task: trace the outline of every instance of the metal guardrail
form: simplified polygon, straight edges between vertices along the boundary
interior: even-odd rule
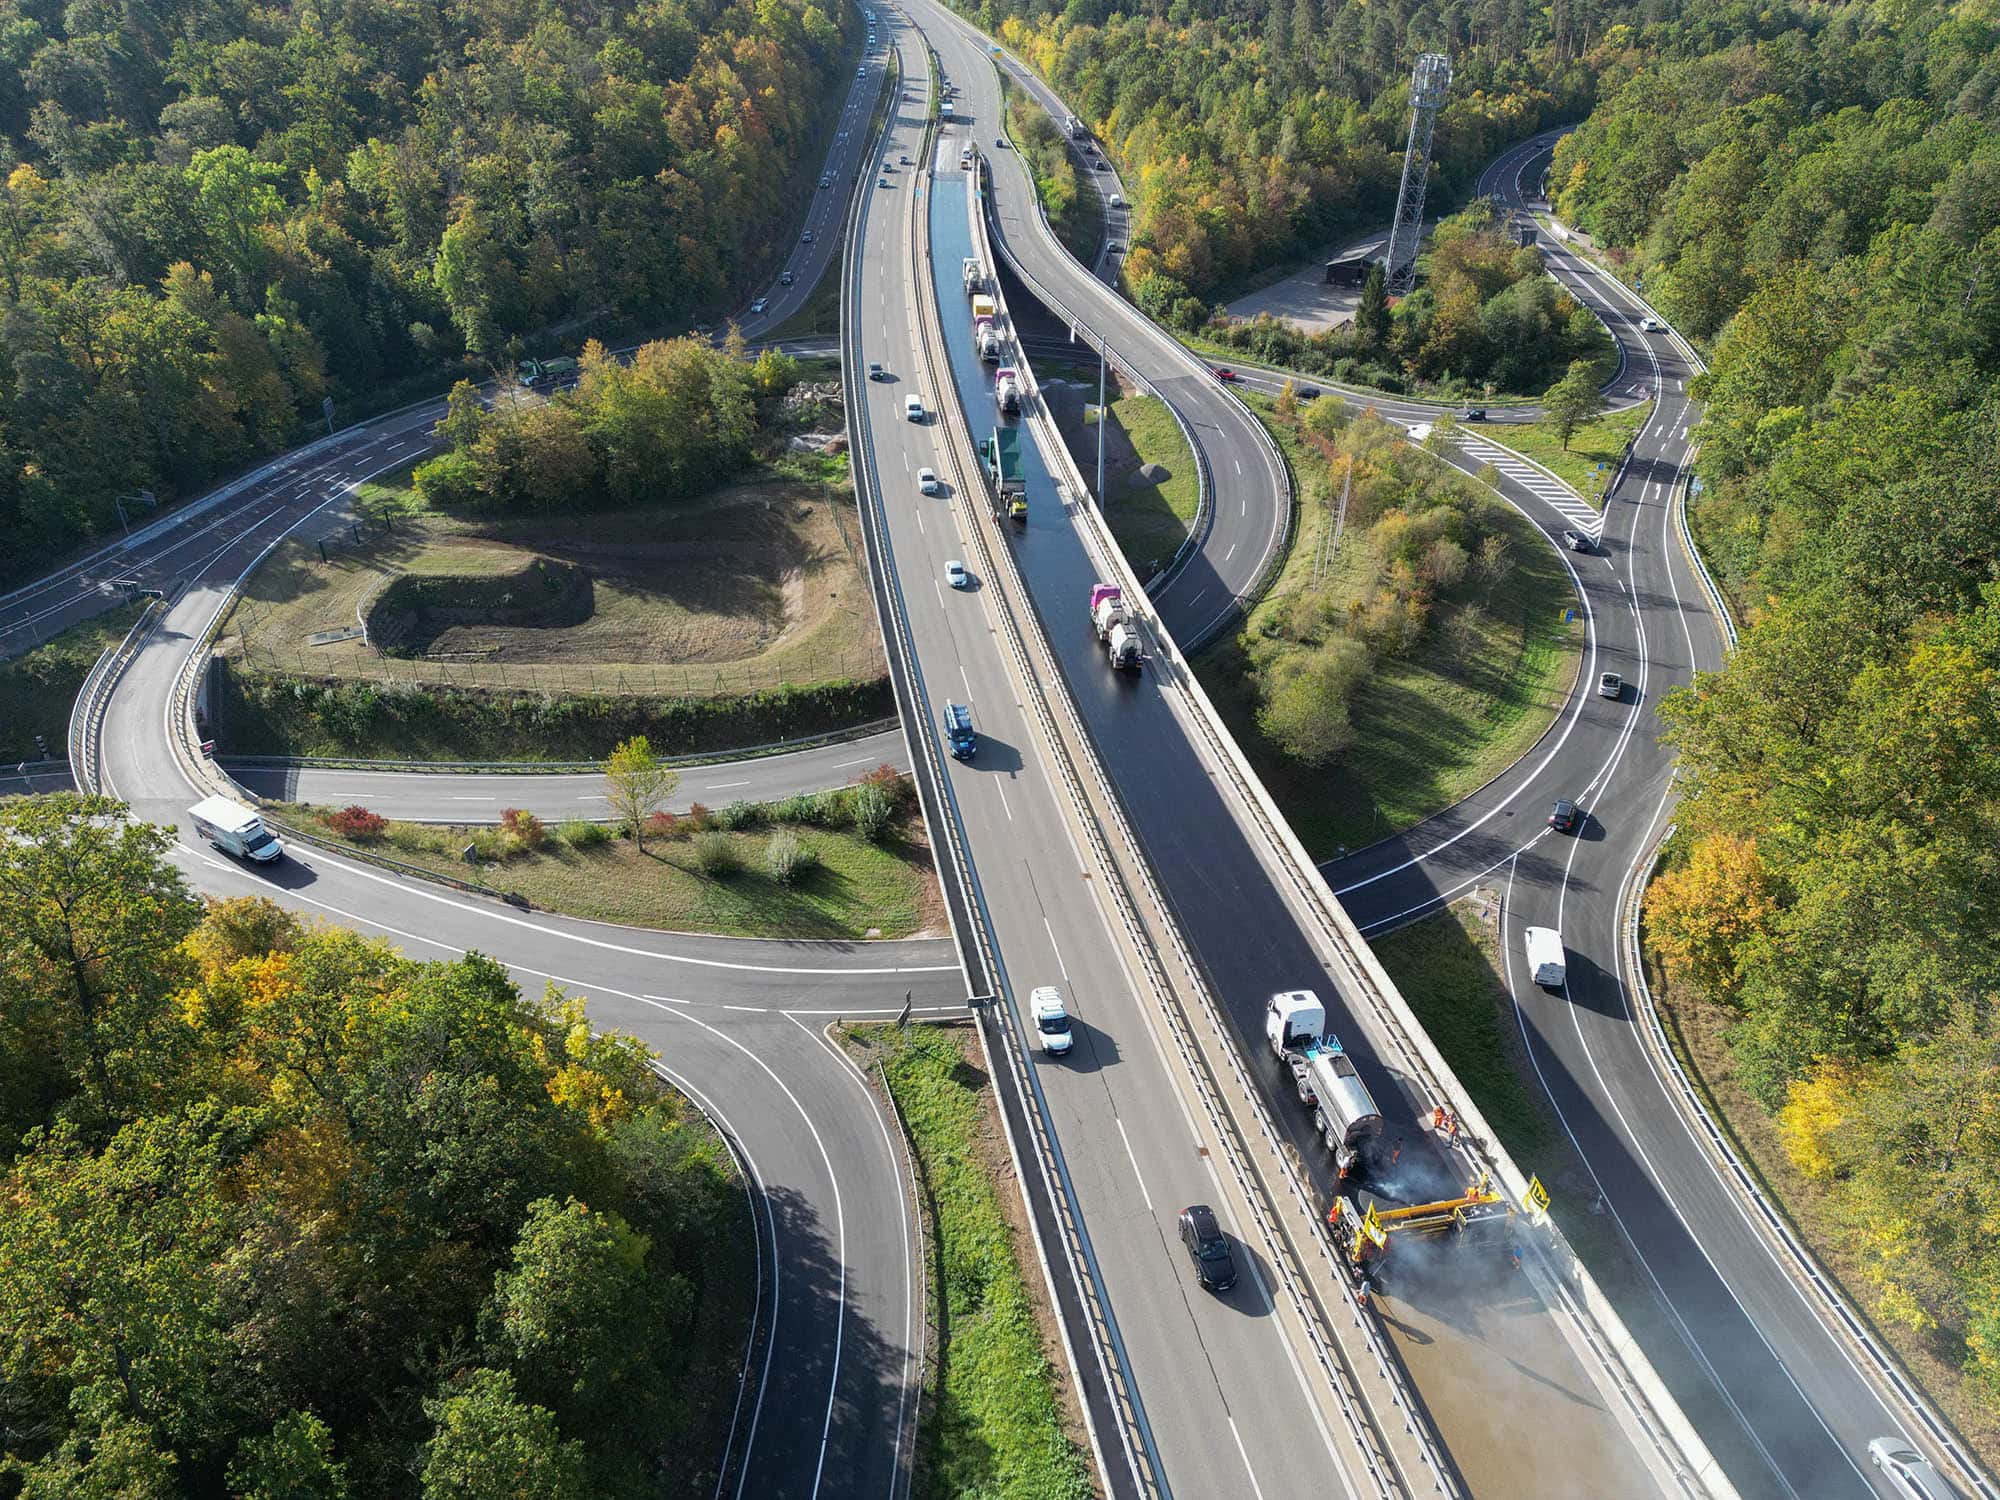
[[[1710,1154],[1726,1187],[1739,1197],[1764,1241],[1776,1251],[1796,1282],[1866,1362],[1877,1383],[1888,1388],[1902,1405],[1905,1414],[1948,1456],[1958,1479],[1983,1500],[2000,1500],[2000,1485],[1984,1470],[1977,1457],[1907,1375],[1896,1355],[1881,1343],[1835,1279],[1827,1273],[1762,1186],[1687,1071],[1668,1036],[1647,977],[1640,935],[1644,892],[1652,871],[1658,867],[1660,850],[1676,829],[1668,824],[1651,850],[1630,869],[1621,905],[1621,935],[1624,957],[1644,1019],[1643,1031],[1673,1087],[1667,1091],[1688,1125]]]
[[[999,1062],[1023,1107],[1034,1167],[1057,1223],[1051,1226],[1088,1320],[1097,1374],[1118,1419],[1116,1435],[1133,1483],[1146,1495],[1166,1494],[1139,1401],[1062,1154],[1033,1073],[1023,1063],[1024,1044],[1017,1028],[997,1014],[999,1006],[980,1007],[982,1041],[991,1064]],[[985,478],[975,471],[968,478],[964,458],[974,447],[956,403],[943,397],[953,384],[936,370],[943,337],[930,289],[931,246],[911,197],[911,254],[920,282],[916,294],[920,331],[920,354],[930,366],[940,420],[949,426],[957,414],[956,441],[942,444],[942,462],[951,473],[955,503],[972,505],[971,496],[984,494]],[[948,798],[948,781],[941,768],[928,712],[919,704],[912,729]],[[996,610],[1031,701],[1040,702],[1010,611]],[[953,859],[970,891],[977,889],[955,810],[945,824]],[[975,506],[967,531],[989,576],[995,576],[986,535]],[[991,975],[1002,974],[983,909],[974,928]],[[1103,1459],[1102,1437],[1084,1405],[1100,1473],[1114,1493],[1123,1490]],[[1066,1323],[1058,1319],[1073,1369],[1078,1358]],[[932,162],[934,124],[926,131],[921,161]],[[916,655],[900,610],[895,621],[915,663]],[[1024,1183],[1023,1163],[1010,1131],[1009,1148]],[[864,457],[871,451],[858,443],[853,450]],[[1044,1226],[1037,1225],[1038,1256]],[[987,1037],[989,1023],[999,1035]]]
[[[1435,1100],[1447,1100],[1469,1129],[1457,1143],[1470,1181],[1483,1167],[1492,1169],[1518,1208],[1526,1204],[1528,1180],[1507,1155],[1321,877],[1239,749],[1147,599],[1146,624],[1164,648],[1162,685],[1179,689],[1191,723],[1228,774],[1261,842],[1309,915],[1326,948],[1346,960],[1349,981],[1342,990],[1367,1002],[1371,1016],[1409,1067],[1409,1078]],[[1560,1261],[1562,1274],[1549,1278],[1578,1331],[1640,1429],[1648,1435],[1690,1495],[1731,1495],[1733,1491],[1703,1444],[1553,1221],[1545,1222],[1547,1250]],[[1130,590],[1135,581],[1099,511],[1087,506],[1080,508],[1105,566]],[[1208,993],[1174,923],[1166,924],[1197,994]],[[1046,446],[1078,474],[1059,438]],[[1311,1198],[1293,1173],[1290,1188],[1310,1210]],[[1209,1021],[1228,1040],[1211,997]],[[1330,1268],[1334,1265],[1322,1239],[1316,1246]],[[1233,1046],[1224,1052],[1240,1071]]]
[[[101,728],[112,690],[137,653],[144,639],[166,614],[166,607],[161,600],[151,600],[130,628],[121,643],[105,648],[87,675],[72,706],[67,735],[69,762],[77,790],[92,795],[100,791],[99,762]]]
[[[1247,1151],[1248,1140],[1237,1115],[1224,1101],[1206,1055],[1190,1033],[1191,1022],[1166,974],[1160,948],[1121,878],[1108,883],[1129,939],[1147,967],[1160,1015],[1267,1246],[1283,1292],[1307,1333],[1312,1355],[1359,1444],[1382,1495],[1415,1488],[1394,1463],[1378,1415],[1360,1385],[1358,1373],[1342,1352],[1293,1236],[1285,1230],[1269,1186]],[[1085,747],[1102,814],[1094,812],[1078,783],[1072,789],[1095,854],[1107,869],[1118,870],[1097,821],[1110,818],[1188,988],[1195,995],[1239,1087],[1254,1101],[1256,1092],[1222,1026],[1219,1009],[1155,879],[1119,798],[1043,635],[1040,645],[1048,666],[1032,680],[1058,685],[1054,693],[1077,744]],[[1403,1428],[1416,1436],[1432,1492],[1456,1496],[1459,1487],[1375,1329],[1347,1289],[1347,1310],[1370,1355],[1374,1372]],[[1081,477],[1058,434],[1048,432],[1039,444],[1069,470],[1065,488],[1081,486]],[[1261,1110],[1253,1120],[1269,1154],[1283,1163],[1283,1146]],[[1292,1174],[1287,1181],[1296,1210],[1314,1222],[1318,1217],[1310,1195]],[[1033,611],[1032,597],[1003,546],[1015,588]],[[1129,568],[1106,532],[1104,540],[1130,586]],[[1046,413],[1030,400],[1028,420],[1047,422]],[[1074,784],[1077,770],[1066,755],[1062,764]],[[1329,1271],[1334,1267],[1321,1242],[1314,1240]],[[1096,512],[1086,504],[1079,507],[1101,525]],[[1347,1285],[1336,1272],[1329,1284]]]

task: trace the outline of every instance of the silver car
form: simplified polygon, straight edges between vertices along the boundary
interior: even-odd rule
[[[1895,1492],[1912,1500],[1956,1500],[1956,1493],[1929,1462],[1908,1443],[1898,1437],[1877,1437],[1868,1444],[1870,1461],[1884,1473]]]

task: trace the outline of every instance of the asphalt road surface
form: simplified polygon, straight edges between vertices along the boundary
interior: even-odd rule
[[[603,820],[609,817],[602,773],[545,773],[526,771],[424,772],[417,767],[390,769],[278,765],[246,761],[225,764],[233,780],[258,797],[335,806],[360,805],[400,820],[466,824],[497,823],[504,808],[523,808],[548,821],[576,818]],[[763,802],[844,785],[882,765],[908,770],[904,738],[899,728],[794,751],[680,768],[679,787],[665,806],[680,813],[697,801],[715,810],[735,801]]]
[[[1500,895],[1508,982],[1537,1074],[1680,1334],[1647,1351],[1745,1495],[1823,1497],[1894,1493],[1866,1461],[1867,1441],[1900,1425],[1752,1228],[1731,1188],[1717,1177],[1672,1101],[1627,989],[1622,903],[1628,872],[1649,854],[1672,814],[1672,754],[1661,742],[1657,706],[1666,693],[1722,663],[1725,639],[1680,540],[1674,504],[1700,414],[1685,395],[1697,367],[1675,336],[1639,326],[1651,312],[1630,290],[1544,236],[1545,260],[1566,289],[1599,312],[1624,347],[1626,374],[1657,402],[1610,492],[1596,549],[1569,555],[1590,630],[1582,671],[1572,700],[1535,750],[1488,787],[1409,831],[1323,866],[1329,882],[1364,931],[1387,932],[1477,888]],[[1561,132],[1551,132],[1506,152],[1481,185],[1524,223],[1531,205],[1526,192]],[[1569,950],[1567,986],[1553,993],[1534,985],[1525,967],[1522,932],[1527,925],[1558,927]],[[1585,819],[1574,837],[1552,832],[1545,821],[1556,798],[1578,801]],[[1601,672],[1616,671],[1624,683],[1614,699],[1596,690]],[[1543,506],[1545,530],[1560,521]]]
[[[908,1494],[924,1316],[915,1232],[900,1139],[861,1079],[820,1033],[837,1016],[894,1015],[909,997],[920,1015],[961,1011],[966,983],[948,939],[872,944],[789,943],[686,937],[520,912],[420,882],[406,882],[318,850],[299,850],[271,868],[241,866],[194,840],[182,813],[197,795],[167,748],[165,709],[181,664],[240,576],[272,539],[327,524],[355,482],[424,448],[437,403],[348,432],[314,455],[281,461],[256,483],[196,516],[174,518],[119,557],[70,569],[5,601],[0,621],[38,633],[102,606],[96,584],[115,568],[186,589],[112,695],[102,732],[105,788],[131,802],[136,816],[182,828],[174,856],[198,889],[215,895],[266,894],[307,915],[383,936],[415,958],[447,957],[475,948],[503,961],[530,992],[552,982],[589,997],[593,1023],[634,1033],[660,1052],[665,1070],[716,1118],[746,1167],[761,1256],[758,1334],[744,1366],[726,1490],[737,1495]],[[881,77],[878,60],[865,83],[870,104]],[[836,157],[853,158],[860,141],[836,142]]]

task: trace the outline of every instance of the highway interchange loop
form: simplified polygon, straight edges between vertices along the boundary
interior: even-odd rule
[[[1407,833],[1328,863],[1324,873],[1363,929],[1387,931],[1473,889],[1497,896],[1510,956],[1519,923],[1560,925],[1572,954],[1568,993],[1551,996],[1511,973],[1523,1038],[1565,1126],[1681,1334],[1679,1347],[1649,1351],[1744,1495],[1871,1494],[1865,1442],[1904,1425],[1778,1260],[1696,1142],[1627,995],[1626,896],[1671,813],[1671,767],[1652,710],[1664,690],[1721,661],[1725,633],[1676,527],[1694,420],[1684,386],[1699,367],[1678,337],[1639,329],[1643,303],[1579,256],[1547,246],[1549,271],[1604,319],[1624,349],[1620,384],[1642,384],[1655,405],[1599,517],[1538,473],[1468,439],[1452,461],[1476,474],[1500,457],[1499,492],[1549,535],[1580,524],[1600,546],[1569,561],[1589,628],[1578,688],[1540,746],[1488,787]],[[185,835],[176,857],[204,892],[268,894],[305,912],[388,937],[418,958],[478,949],[507,962],[525,987],[554,983],[588,995],[594,1022],[638,1034],[727,1134],[749,1178],[760,1234],[762,1287],[728,1473],[736,1495],[904,1494],[909,1486],[925,1299],[901,1137],[823,1028],[839,1017],[961,1013],[972,979],[951,940],[827,945],[696,938],[509,911],[313,850],[268,873],[223,860]],[[1060,978],[1075,996],[1082,1037],[1075,1066],[1030,1072],[1059,1134],[1124,1363],[1138,1378],[1149,1457],[1184,1495],[1321,1493],[1344,1457],[1262,1279],[1241,1307],[1189,1296],[1170,1226],[1181,1201],[1231,1199],[1120,945],[1074,829],[1038,768],[1049,753],[979,595],[947,598],[936,582],[943,557],[968,555],[969,506],[916,504],[898,474],[938,450],[942,429],[900,421],[904,385],[861,386],[895,583],[934,692],[978,703],[985,744],[977,773],[952,772],[951,815],[967,834],[982,917],[1005,937],[1001,986]],[[144,819],[179,824],[191,789],[161,734],[180,668],[248,565],[276,539],[334,528],[356,483],[428,450],[436,400],[353,427],[261,471],[210,508],[183,510],[116,549],[0,600],[0,636],[45,634],[96,611],[129,579],[170,589],[173,604],[110,696],[102,733],[102,780]],[[1291,501],[1282,463],[1255,418],[1192,356],[1059,246],[1027,196],[1018,162],[994,156],[995,232],[1007,251],[1198,435],[1210,502],[1199,545],[1155,594],[1165,625],[1186,644],[1222,629],[1283,547]],[[1228,855],[1227,811],[1200,803],[1200,760],[1185,757],[1186,783],[1153,750],[1180,734],[1152,699],[1110,686],[1077,631],[1050,634],[1096,744],[1148,747],[1108,767],[1191,942],[1243,1016],[1314,961],[1263,923],[1277,903],[1254,859]],[[827,164],[836,187],[856,183],[855,333],[919,381],[921,275],[905,248],[929,197],[914,170],[877,192],[867,129],[895,49],[902,67],[880,161],[921,139],[929,44],[946,63],[975,122],[1000,118],[983,39],[927,0],[915,0],[853,86]],[[280,772],[297,795],[354,795],[395,812],[477,821],[484,802],[560,809],[592,798],[583,781]],[[913,762],[905,732],[704,771],[706,792],[762,796],[844,780],[868,764]],[[752,337],[783,322],[838,258],[848,197],[824,191]],[[1021,573],[1060,615],[1080,576],[1049,515],[1017,544]],[[1480,183],[1515,216],[1531,211],[1523,185],[1553,145],[1552,131],[1504,154]],[[1540,826],[1555,796],[1575,797],[1590,814],[1584,836],[1566,842]],[[1385,417],[1416,424],[1436,407],[1378,399]],[[1632,684],[1615,704],[1589,691],[1605,668]],[[1000,61],[1060,119],[1061,101],[1005,58]],[[1248,930],[1274,932],[1263,953],[1241,951]]]

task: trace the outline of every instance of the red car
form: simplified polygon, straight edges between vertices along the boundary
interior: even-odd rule
[[[1224,382],[1234,382],[1237,378],[1236,373],[1230,367],[1218,367],[1213,371],[1217,379]]]

